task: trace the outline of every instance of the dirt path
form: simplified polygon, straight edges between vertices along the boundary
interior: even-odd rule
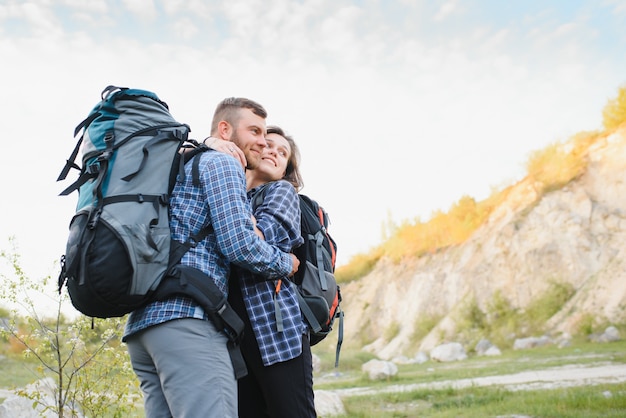
[[[577,365],[570,365],[534,371],[528,371],[505,375],[500,375],[466,379],[450,380],[416,384],[394,385],[378,389],[364,387],[358,388],[339,389],[331,391],[342,397],[369,395],[380,393],[393,393],[427,389],[442,389],[449,388],[460,389],[475,386],[480,387],[498,385],[503,386],[510,390],[527,390],[550,389],[606,383],[615,383],[626,382],[626,364],[596,365],[585,366]],[[0,388],[0,398],[6,398],[14,393],[9,390]]]
[[[574,386],[593,385],[603,383],[613,383],[626,382],[626,364],[618,364],[616,365],[591,365],[587,367],[578,365],[570,365],[541,370],[521,372],[513,374],[454,380],[404,385],[395,385],[379,389],[363,388],[340,389],[333,391],[342,397],[411,391],[423,389],[436,389],[453,388],[458,389],[475,386],[485,386],[500,385],[512,390],[526,390],[551,389]]]

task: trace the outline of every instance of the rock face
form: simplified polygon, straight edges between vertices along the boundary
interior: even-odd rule
[[[606,322],[622,323],[626,317],[626,126],[616,132],[596,140],[586,156],[588,164],[585,173],[562,188],[540,196],[536,185],[528,177],[510,188],[506,200],[494,210],[486,223],[465,243],[398,264],[382,259],[371,273],[359,280],[342,286],[345,316],[345,342],[356,341],[363,335],[373,336],[366,348],[381,358],[390,359],[399,355],[413,356],[420,351],[428,351],[439,344],[453,339],[459,310],[469,300],[474,300],[480,309],[485,309],[496,293],[504,295],[513,308],[523,308],[546,292],[552,282],[566,283],[574,289],[574,295],[546,324],[551,332],[575,333],[584,318],[590,316]],[[437,318],[438,325],[417,344],[412,337],[418,324],[426,318]],[[390,340],[383,335],[391,326],[398,330]]]

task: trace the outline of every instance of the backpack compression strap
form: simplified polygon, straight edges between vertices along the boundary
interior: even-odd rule
[[[325,212],[322,207],[318,205],[318,216],[320,220],[320,224],[324,227],[324,234],[328,236],[328,232],[327,232],[326,228],[329,223],[328,216]],[[331,253],[331,264],[334,272],[336,261],[336,250],[330,237],[329,238],[330,245],[329,245]]]
[[[79,152],[82,142],[84,138],[84,135],[81,135],[73,151],[68,159],[58,178],[57,177],[57,181],[61,181],[65,179],[69,173],[69,170],[73,168],[79,170],[81,169],[75,162]],[[100,116],[100,112],[95,112],[80,123],[76,128],[74,133],[74,137],[76,137],[79,131],[90,124],[95,119]]]
[[[169,274],[163,278],[154,295],[155,300],[163,300],[175,295],[184,295],[192,298],[202,307],[217,330],[225,334],[228,339],[227,346],[237,380],[247,374],[247,368],[239,347],[243,337],[244,323],[227,301],[227,299],[211,278],[201,271],[192,267],[179,264],[170,270]]]

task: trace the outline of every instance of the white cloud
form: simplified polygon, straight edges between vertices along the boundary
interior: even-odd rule
[[[80,12],[101,13],[105,13],[108,9],[107,0],[91,0],[87,1],[81,0],[62,0],[62,3],[66,6],[72,9],[76,10]]]
[[[240,94],[261,101],[269,111],[269,122],[280,124],[295,137],[302,149],[305,192],[320,200],[331,214],[333,234],[339,243],[340,262],[379,243],[382,224],[391,210],[394,220],[427,218],[434,209],[446,210],[465,193],[483,199],[495,186],[520,175],[528,152],[583,129],[598,128],[602,106],[624,80],[623,44],[615,43],[614,54],[597,57],[592,43],[579,42],[586,21],[576,21],[579,30],[558,31],[566,22],[550,25],[536,18],[538,45],[525,38],[529,23],[504,28],[478,24],[463,33],[433,32],[401,22],[427,21],[419,4],[402,9],[399,2],[392,5],[405,12],[400,21],[391,20],[367,2],[319,0],[302,2],[261,0],[244,4],[170,1],[160,3],[166,16],[151,3],[148,16],[170,26],[184,41],[173,36],[149,43],[138,40],[131,27],[115,26],[116,38],[107,38],[105,30],[75,22],[71,29],[41,3],[34,3],[36,11],[27,17],[24,9],[10,2],[12,18],[21,16],[37,29],[21,37],[4,33],[0,40],[0,60],[4,63],[0,86],[4,98],[0,103],[5,138],[20,138],[0,144],[0,177],[20,181],[3,183],[3,192],[17,203],[4,206],[0,226],[0,239],[16,234],[25,252],[47,265],[62,252],[74,200],[55,197],[62,187],[53,181],[74,144],[72,130],[98,100],[101,89],[110,83],[153,90],[169,104],[175,117],[192,126],[192,136],[206,136],[215,104],[224,97]],[[107,24],[121,25],[100,2],[98,8],[71,8]],[[44,206],[47,233],[32,227],[33,219],[41,219]],[[26,144],[36,144],[33,160],[25,165]],[[576,48],[576,55],[560,47],[571,42]],[[9,16],[8,6],[0,6],[0,16]]]
[[[455,0],[448,0],[443,3],[434,17],[434,21],[441,21],[445,19],[449,16],[459,11],[458,2]]]
[[[57,38],[62,32],[61,23],[57,17],[47,5],[34,2],[28,2],[17,5],[13,9],[13,17],[24,19],[28,24],[32,32],[35,37],[44,37]]]
[[[176,20],[171,24],[172,30],[176,35],[182,39],[187,40],[191,40],[199,33],[199,29],[190,18],[182,18]]]
[[[151,21],[155,19],[157,15],[156,7],[153,0],[121,0],[125,7],[129,11],[139,19],[143,21]]]

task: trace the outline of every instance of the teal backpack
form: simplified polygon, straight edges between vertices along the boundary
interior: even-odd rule
[[[229,349],[235,348],[241,340],[244,325],[215,284],[203,272],[178,263],[187,250],[204,239],[211,231],[206,229],[183,243],[171,239],[169,223],[169,197],[178,176],[185,176],[184,165],[194,160],[193,181],[199,181],[196,155],[209,150],[206,146],[188,138],[190,127],[173,119],[166,104],[150,91],[109,86],[103,90],[100,101],[77,127],[73,135],[83,132],[57,180],[64,180],[72,168],[80,171],[79,178],[62,192],[64,196],[78,190],[79,196],[76,212],[70,223],[66,252],[62,257],[58,287],[59,293],[66,284],[73,307],[87,316],[102,318],[120,317],[155,300],[160,300],[179,294],[193,297],[205,310],[217,327],[229,337]],[[75,161],[82,150],[82,166],[78,166]]]

